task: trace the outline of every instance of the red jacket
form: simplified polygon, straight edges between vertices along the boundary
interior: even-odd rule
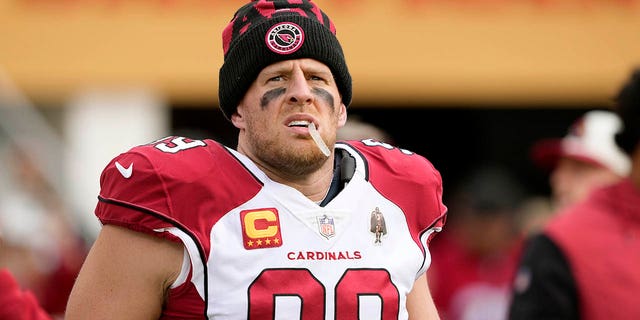
[[[547,226],[547,234],[563,252],[572,271],[576,283],[581,319],[640,319],[640,303],[637,296],[640,291],[640,191],[633,186],[629,179],[620,183],[597,191],[586,201],[575,206],[562,213]]]

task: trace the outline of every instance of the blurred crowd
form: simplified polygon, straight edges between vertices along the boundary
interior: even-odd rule
[[[530,148],[530,159],[537,166],[540,173],[548,177],[551,192],[548,196],[528,194],[524,188],[526,181],[519,181],[507,166],[479,166],[465,177],[458,186],[450,190],[448,201],[449,212],[446,232],[433,240],[431,247],[432,265],[429,271],[429,279],[434,299],[444,319],[459,320],[508,319],[514,287],[521,269],[520,260],[527,241],[544,230],[548,222],[556,215],[575,204],[585,200],[594,190],[617,183],[630,173],[630,158],[615,144],[614,136],[621,128],[621,121],[615,113],[605,110],[592,110],[579,117],[568,127],[566,136],[536,141]],[[512,315],[512,319],[538,319],[530,313],[525,317]]]
[[[433,239],[430,246],[431,265],[428,271],[429,286],[441,318],[447,320],[559,319],[588,319],[586,312],[597,314],[598,307],[585,308],[580,302],[579,268],[565,261],[571,259],[571,255],[558,259],[548,257],[557,253],[535,250],[541,237],[546,238],[550,225],[564,233],[555,218],[567,214],[570,226],[581,219],[579,209],[571,210],[589,201],[593,194],[600,193],[607,188],[618,188],[631,173],[632,165],[629,150],[623,150],[615,140],[625,125],[613,110],[594,109],[584,113],[567,126],[565,136],[544,138],[531,144],[529,161],[548,179],[550,194],[533,194],[526,189],[526,181],[521,181],[508,165],[492,163],[479,163],[474,166],[455,184],[445,187],[445,203],[449,208],[445,231]],[[392,139],[385,131],[355,118],[338,135],[343,139],[359,139],[369,136],[384,142],[392,143]],[[638,109],[640,88],[632,87],[616,101],[630,110]],[[633,282],[639,273],[628,269],[634,262],[623,263],[620,277]],[[638,125],[632,118],[626,122],[629,131]],[[571,284],[565,287],[554,288],[555,282]],[[591,205],[594,213],[599,215],[599,205]],[[573,237],[566,237],[568,244],[579,240]],[[627,206],[635,207],[633,196],[629,196],[631,200]],[[547,270],[546,265],[563,271]],[[615,284],[606,289],[616,292]],[[640,72],[635,79],[640,85]],[[607,195],[604,200],[616,201]],[[556,268],[559,260],[561,268]],[[597,278],[604,275],[592,275]]]
[[[0,269],[5,269],[11,272],[17,282],[22,288],[27,289],[35,296],[44,310],[54,318],[63,318],[66,302],[76,276],[88,250],[84,240],[80,235],[62,198],[43,176],[42,172],[35,164],[29,153],[11,144],[3,144],[0,150],[1,163],[5,166],[0,172]]]

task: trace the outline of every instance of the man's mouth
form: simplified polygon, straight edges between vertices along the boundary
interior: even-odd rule
[[[297,120],[293,121],[292,120],[289,124],[288,122],[288,127],[310,127],[308,126],[312,123],[310,121],[304,120]]]

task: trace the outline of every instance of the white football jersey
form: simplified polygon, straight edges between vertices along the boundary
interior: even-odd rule
[[[161,319],[407,319],[406,298],[417,278],[425,272],[431,262],[427,245],[433,233],[442,229],[447,209],[442,202],[442,186],[440,174],[425,157],[372,140],[338,142],[335,148],[355,159],[355,172],[346,186],[324,206],[320,206],[295,189],[271,180],[248,158],[211,140],[196,140],[180,137],[168,137],[148,145],[136,147],[114,158],[105,169],[101,178],[101,191],[96,212],[102,223],[119,225],[183,243],[187,253],[181,276],[171,290]]]

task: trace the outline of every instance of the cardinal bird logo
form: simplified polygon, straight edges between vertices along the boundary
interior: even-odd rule
[[[295,38],[290,34],[279,34],[275,35],[283,42],[281,43],[288,43],[288,44],[292,43]]]
[[[273,25],[267,32],[265,38],[265,42],[268,48],[272,51],[279,54],[291,54],[299,50],[304,42],[304,32],[302,28],[295,23],[287,22],[283,22]]]

